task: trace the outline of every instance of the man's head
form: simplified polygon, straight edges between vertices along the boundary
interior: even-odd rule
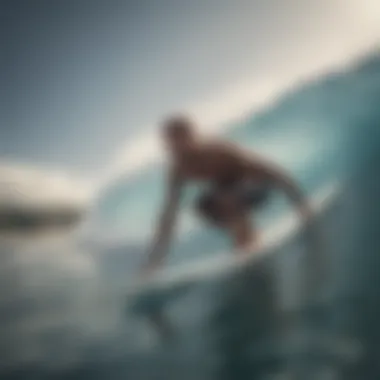
[[[170,151],[175,154],[178,154],[186,152],[186,150],[192,147],[194,142],[196,138],[196,127],[194,122],[189,118],[185,116],[181,115],[177,115],[169,118],[164,121],[162,130],[163,136],[165,143]]]

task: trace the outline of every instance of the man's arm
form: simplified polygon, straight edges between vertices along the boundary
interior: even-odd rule
[[[248,164],[248,170],[254,177],[258,177],[271,183],[276,187],[284,191],[287,196],[297,208],[301,216],[308,221],[312,212],[307,198],[297,183],[286,171],[274,164],[263,160],[257,157],[251,159]]]
[[[307,221],[308,221],[312,213],[311,208],[307,199],[298,185],[286,171],[273,163],[267,161],[262,158],[231,143],[224,143],[220,145],[229,158],[237,163],[237,165],[241,167],[243,172],[249,177],[262,180],[272,184],[276,187],[284,191],[287,196],[297,208],[301,216]]]
[[[154,269],[160,265],[163,260],[166,253],[173,229],[179,204],[183,182],[180,175],[176,169],[172,169],[169,174],[166,193],[166,198],[161,213],[158,224],[148,258],[148,261],[145,268],[149,270]]]

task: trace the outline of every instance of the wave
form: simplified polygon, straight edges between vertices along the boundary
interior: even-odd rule
[[[280,98],[268,108],[241,121],[225,126],[230,138],[262,153],[280,163],[292,173],[305,189],[309,192],[331,178],[343,176],[354,168],[373,148],[376,131],[374,120],[378,117],[377,99],[380,94],[380,55],[373,55],[348,71],[329,75],[322,79],[308,83]],[[103,235],[143,242],[147,239],[163,194],[163,184],[158,164],[137,173],[133,178],[127,176],[107,187],[95,205],[93,218],[99,223],[99,230]],[[195,223],[191,213],[185,211],[181,236],[185,236],[193,227]],[[185,204],[190,202],[196,191],[189,189]]]

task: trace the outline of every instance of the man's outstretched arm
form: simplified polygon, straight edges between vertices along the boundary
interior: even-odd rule
[[[166,254],[176,219],[181,193],[183,183],[182,179],[177,170],[172,169],[169,174],[166,193],[165,200],[158,223],[150,250],[147,263],[145,265],[144,269],[151,270],[159,266],[162,262]]]
[[[241,169],[245,176],[254,180],[259,179],[265,182],[271,183],[275,187],[283,191],[297,209],[301,216],[305,221],[309,221],[312,211],[307,198],[298,184],[285,170],[271,162],[264,159],[258,155],[252,153],[234,144],[227,142],[219,143],[218,148],[222,150],[230,160],[235,162]]]
[[[255,179],[253,180],[259,179],[265,182],[271,183],[275,187],[285,192],[286,195],[296,207],[301,216],[305,221],[309,221],[312,213],[308,200],[300,187],[292,177],[285,170],[271,162],[268,161],[259,156],[230,143],[223,143],[222,148],[227,155],[241,167],[242,171],[246,176]]]
[[[263,161],[259,158],[253,158],[248,165],[249,170],[254,176],[258,176],[272,184],[279,189],[282,190],[295,206],[302,217],[307,221],[311,218],[312,211],[307,198],[298,184],[285,170],[272,163]]]

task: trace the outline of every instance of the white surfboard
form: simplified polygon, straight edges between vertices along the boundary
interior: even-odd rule
[[[140,279],[133,284],[129,289],[127,296],[127,300],[128,304],[133,310],[142,312],[159,307],[178,298],[188,291],[191,287],[202,282],[209,281],[223,275],[229,275],[236,271],[245,267],[254,265],[264,257],[274,252],[278,251],[278,248],[285,244],[301,232],[303,226],[300,219],[293,210],[283,215],[273,224],[268,229],[263,231],[262,241],[260,249],[253,250],[249,253],[242,257],[233,252],[228,255],[214,255],[210,258],[200,259],[190,264],[179,265],[171,268],[163,268],[150,277]],[[317,217],[327,210],[337,197],[339,193],[339,186],[335,183],[328,185],[320,190],[316,194],[311,200],[312,206]]]

